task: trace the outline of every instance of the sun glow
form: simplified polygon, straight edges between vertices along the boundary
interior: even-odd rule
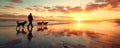
[[[80,21],[84,19],[81,18],[75,18],[75,20]]]
[[[77,20],[76,24],[79,28],[81,24],[81,20],[84,20],[81,18],[75,18],[76,22]]]

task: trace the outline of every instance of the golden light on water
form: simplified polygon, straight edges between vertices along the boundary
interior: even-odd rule
[[[74,19],[76,22],[77,20],[76,25],[80,27],[81,21],[84,19],[80,18],[74,18]]]
[[[76,23],[71,25],[73,25],[75,30],[80,30],[81,26],[81,20],[82,22],[83,18],[76,17],[78,18],[74,18],[75,22]]]

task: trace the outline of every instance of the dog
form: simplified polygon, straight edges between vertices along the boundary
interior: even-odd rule
[[[42,21],[43,22],[38,22],[37,25],[41,25],[42,26],[44,22]]]
[[[37,22],[37,26],[38,28],[42,27],[47,26],[48,22],[42,22],[44,21],[41,22]]]
[[[43,25],[48,25],[48,22],[44,22]]]
[[[21,22],[17,21],[17,26],[15,27],[20,27],[21,25],[24,30],[24,27],[27,22],[28,21]]]
[[[43,22],[38,22],[37,25],[42,25],[40,26],[44,25],[47,25],[48,23],[49,22],[45,22],[41,21]]]

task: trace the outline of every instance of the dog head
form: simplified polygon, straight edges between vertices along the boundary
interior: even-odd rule
[[[19,21],[16,22],[19,23]]]
[[[27,23],[27,21],[24,21],[24,23]]]

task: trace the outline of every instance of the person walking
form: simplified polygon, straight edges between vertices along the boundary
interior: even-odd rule
[[[28,17],[29,24],[28,25],[28,29],[30,25],[32,29],[33,27],[32,21],[33,21],[32,13],[30,13]]]

